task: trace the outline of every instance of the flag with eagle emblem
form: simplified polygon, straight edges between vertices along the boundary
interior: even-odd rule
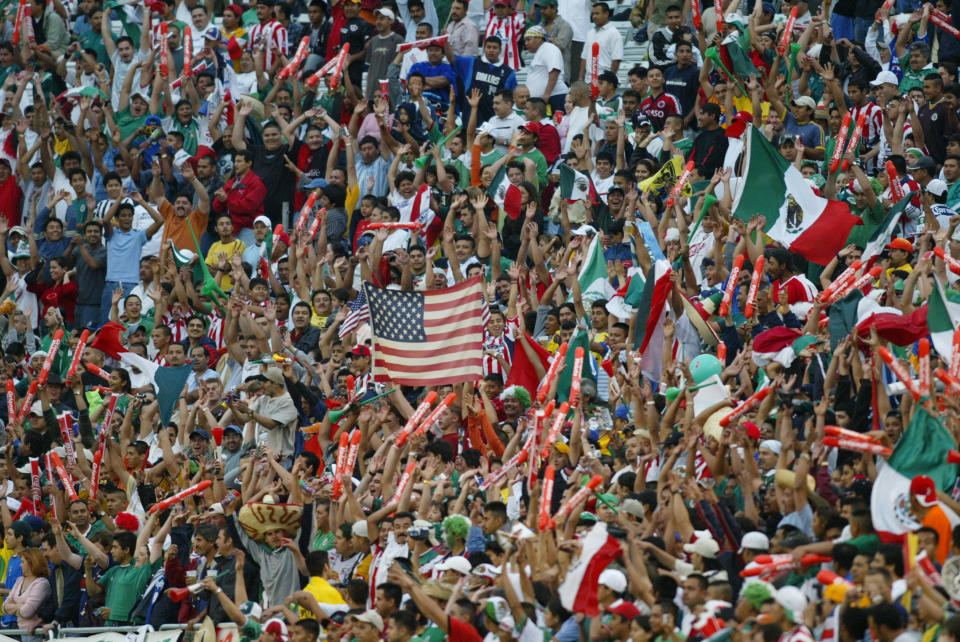
[[[565,164],[559,165],[559,179],[560,196],[565,199],[570,203],[585,200],[592,204],[597,202],[597,196],[595,188],[591,180],[587,175],[572,168]]]
[[[761,132],[751,125],[746,130],[738,180],[733,190],[733,215],[746,221],[759,214],[766,218],[764,233],[773,240],[792,252],[802,254],[808,261],[825,266],[845,244],[853,226],[862,223],[859,218],[851,213],[846,203],[819,197],[797,168],[783,157]]]
[[[517,219],[521,214],[522,199],[523,195],[519,188],[511,183],[507,177],[505,164],[500,169],[492,181],[488,190],[489,195],[500,209],[511,219]],[[504,217],[500,217],[501,225]]]

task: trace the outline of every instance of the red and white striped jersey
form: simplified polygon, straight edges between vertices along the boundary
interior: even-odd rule
[[[853,107],[851,110],[851,122],[855,122],[862,112],[866,115],[866,120],[863,131],[861,133],[861,139],[864,143],[877,141],[880,137],[882,129],[882,123],[883,113],[881,108],[876,103],[868,102],[860,107]]]
[[[516,70],[520,69],[521,63],[518,48],[518,44],[526,25],[526,17],[525,12],[515,12],[502,20],[497,15],[492,7],[489,12],[485,34],[485,39],[496,35],[503,43],[500,62]]]
[[[486,329],[484,332],[483,351],[489,350],[502,351],[502,355],[507,364],[512,364],[512,353],[514,349],[514,342],[512,338],[514,328],[519,326],[519,319],[515,318],[506,320],[504,331],[500,336],[493,336]],[[483,376],[493,373],[501,374],[505,381],[508,373],[504,371],[498,359],[494,356],[484,354],[482,360]]]
[[[181,316],[178,320],[174,321],[172,315],[168,312],[161,317],[161,324],[170,328],[172,334],[171,338],[171,342],[179,343],[187,337],[186,332],[186,318]]]
[[[207,335],[214,343],[218,351],[226,347],[224,337],[224,319],[216,314],[212,314],[207,317],[209,324],[209,329]]]
[[[276,59],[275,48],[286,56],[288,52],[287,37],[287,31],[277,20],[271,20],[266,23],[259,23],[250,28],[247,48],[253,51],[266,41],[267,45],[265,57],[265,66],[269,71]]]

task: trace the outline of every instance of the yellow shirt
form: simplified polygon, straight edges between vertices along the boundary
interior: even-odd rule
[[[346,602],[338,591],[325,579],[321,577],[312,576],[304,589],[311,594],[326,612],[328,606],[335,606],[343,605],[345,611],[348,608]],[[315,619],[315,615],[309,610],[299,607],[299,614],[301,618]]]
[[[239,239],[235,239],[227,244],[217,241],[212,245],[207,253],[206,264],[212,268],[211,271],[215,270],[219,262],[219,253],[225,253],[229,265],[233,255],[238,254],[242,255],[246,248],[245,243]],[[220,282],[220,286],[223,291],[228,292],[231,290],[233,284],[232,280],[228,275],[224,274]],[[256,275],[258,266],[252,266]]]

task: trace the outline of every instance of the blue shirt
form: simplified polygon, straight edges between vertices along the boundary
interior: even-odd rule
[[[22,560],[18,555],[14,555],[10,559],[7,566],[7,570],[4,585],[8,590],[12,589],[17,580],[22,574]],[[0,623],[5,627],[16,626],[17,619],[16,615],[8,615],[4,614],[0,619]]]
[[[788,110],[783,120],[785,133],[789,135],[799,136],[805,148],[825,148],[823,129],[819,125],[811,121],[802,124],[798,122],[792,112]]]
[[[456,76],[454,73],[453,68],[448,62],[444,61],[437,65],[430,64],[429,61],[422,61],[411,66],[408,76],[417,72],[422,74],[425,78],[436,77],[445,77],[451,85],[456,85]],[[425,92],[434,95],[446,106],[449,101],[449,90],[446,88],[441,90],[425,90]]]
[[[127,283],[139,283],[139,265],[143,246],[149,241],[145,230],[132,230],[123,233],[118,227],[114,226],[111,235],[107,237],[107,266],[106,281],[113,281]]]

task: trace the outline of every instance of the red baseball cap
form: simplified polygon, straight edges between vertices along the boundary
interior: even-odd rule
[[[542,130],[542,125],[537,122],[529,121],[520,127],[523,129],[535,135],[539,138]]]
[[[917,475],[911,481],[910,488],[910,492],[921,506],[928,507],[936,505],[938,501],[935,483],[932,478],[926,475]]]
[[[607,606],[607,611],[624,617],[628,621],[641,614],[638,608],[631,602],[622,600],[608,607]]]

